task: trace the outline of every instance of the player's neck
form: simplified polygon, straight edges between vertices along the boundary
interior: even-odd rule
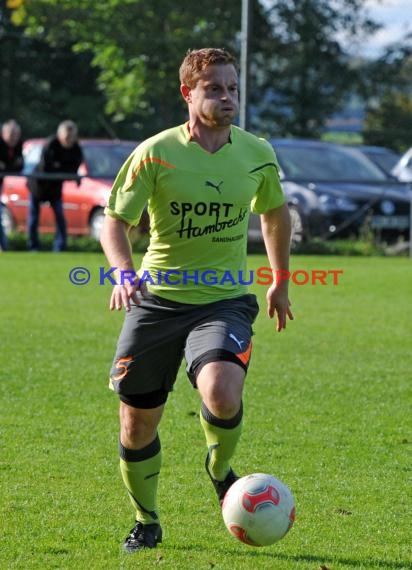
[[[191,140],[195,142],[208,152],[212,153],[216,152],[227,143],[231,142],[230,137],[231,129],[230,125],[222,128],[211,128],[201,124],[192,124],[188,121],[187,126]]]

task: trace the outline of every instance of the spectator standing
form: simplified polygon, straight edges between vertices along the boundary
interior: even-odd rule
[[[28,226],[29,232],[28,249],[37,252],[40,248],[38,229],[41,203],[49,202],[54,212],[56,223],[56,234],[53,249],[57,251],[64,251],[67,246],[67,234],[63,206],[62,187],[65,175],[75,175],[83,159],[82,149],[78,141],[78,127],[72,120],[65,120],[59,124],[56,135],[49,138],[43,147],[40,160],[34,171],[35,174],[43,172],[49,174],[47,178],[41,178],[33,177],[29,179],[29,188],[31,192],[29,208],[29,217]]]
[[[13,119],[8,119],[2,126],[0,140],[0,197],[1,199],[1,193],[4,173],[9,172],[18,172],[22,170],[23,164],[21,130],[20,125]],[[2,223],[3,206],[0,200],[0,250],[6,250],[8,245],[7,242],[7,237],[4,229]]]

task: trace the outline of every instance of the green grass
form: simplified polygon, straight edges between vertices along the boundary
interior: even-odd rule
[[[181,371],[161,425],[164,462],[159,490],[164,541],[159,548],[128,556],[121,552],[121,542],[133,524],[133,513],[119,475],[117,453],[118,422],[116,397],[107,388],[107,376],[123,315],[107,311],[111,286],[99,286],[99,267],[107,265],[100,253],[36,254],[9,252],[0,255],[1,363],[0,376],[1,498],[0,569],[101,569],[158,568],[184,570],[268,570],[368,569],[397,570],[412,568],[410,543],[411,513],[411,301],[412,261],[408,259],[312,256],[294,256],[292,270],[343,269],[338,285],[292,286],[291,291],[295,320],[279,335],[265,315],[265,286],[254,285],[262,309],[255,325],[255,346],[245,392],[245,427],[233,466],[241,474],[258,471],[271,472],[289,484],[297,502],[297,521],[288,535],[274,546],[257,549],[240,544],[225,531],[211,486],[203,469],[205,445],[198,419],[199,399]],[[69,270],[77,265],[89,268],[92,280],[85,286],[73,286],[68,279]],[[250,269],[268,265],[263,256],[250,256]]]
[[[331,131],[324,134],[321,138],[326,141],[342,144],[361,144],[364,142],[361,133],[354,133],[342,131]]]

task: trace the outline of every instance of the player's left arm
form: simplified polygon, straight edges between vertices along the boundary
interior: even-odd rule
[[[268,316],[272,318],[276,315],[278,332],[286,328],[287,318],[293,320],[288,293],[289,278],[280,279],[279,276],[286,276],[289,269],[289,260],[291,229],[291,224],[289,210],[286,202],[282,206],[269,210],[261,215],[261,219],[262,233],[267,254],[270,265],[273,272],[274,280],[266,295]]]

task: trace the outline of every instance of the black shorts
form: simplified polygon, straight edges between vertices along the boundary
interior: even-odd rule
[[[186,371],[194,387],[196,387],[196,377],[202,366],[208,362],[223,361],[235,362],[247,371],[251,353],[252,326],[259,309],[255,295],[249,294],[234,298],[201,305],[182,304],[150,294],[141,299],[141,305],[132,304],[131,309],[126,315],[110,374],[110,387],[117,392],[122,400],[137,407],[155,407],[165,402],[168,394],[173,388],[184,355],[187,365]]]

